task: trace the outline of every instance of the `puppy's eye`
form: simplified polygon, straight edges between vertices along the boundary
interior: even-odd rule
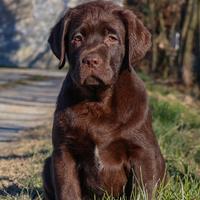
[[[109,44],[114,44],[118,42],[118,38],[117,35],[113,34],[108,34],[105,39],[105,42]]]
[[[118,41],[118,37],[117,36],[113,34],[110,34],[106,37],[108,37],[109,41],[114,42]]]
[[[76,45],[79,45],[84,39],[83,35],[80,33],[78,33],[74,35],[72,39],[72,43]]]

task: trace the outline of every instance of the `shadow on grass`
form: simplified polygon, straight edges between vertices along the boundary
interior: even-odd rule
[[[0,156],[0,160],[8,160],[23,159],[27,159],[33,157],[35,155],[37,155],[34,153],[25,153],[27,154],[19,155],[15,154],[11,154],[6,156]],[[49,150],[45,149],[42,149],[38,151],[37,154],[43,154],[45,154],[45,155],[49,153]]]
[[[166,159],[167,166],[167,170],[170,177],[173,177],[174,180],[176,180],[178,176],[180,178],[183,183],[184,183],[186,179],[184,178],[189,177],[190,177],[190,178],[199,182],[200,180],[200,179],[196,174],[191,172],[191,170],[190,170],[188,165],[184,164],[182,164],[183,166],[183,170],[177,169],[179,168],[175,166],[172,162],[173,161],[167,160]]]
[[[6,197],[11,196],[9,197],[14,198],[22,196],[28,196],[31,200],[35,200],[39,198],[42,199],[43,194],[43,190],[40,188],[35,187],[33,188],[26,188],[20,187],[17,185],[13,183],[13,184],[0,190],[0,198],[2,197]]]
[[[13,154],[6,156],[0,156],[0,160],[7,160],[20,159],[24,159],[31,158],[33,155],[33,153],[28,153],[24,155],[19,155]]]

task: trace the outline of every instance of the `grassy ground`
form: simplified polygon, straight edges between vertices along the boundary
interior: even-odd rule
[[[4,144],[0,150],[1,154],[0,159],[0,199],[3,200],[20,199],[18,200],[38,199],[42,199],[41,178],[42,163],[46,157],[50,154],[51,148],[51,144],[50,137],[49,133],[51,132],[50,127],[51,127],[48,123],[47,125],[31,130],[27,133],[23,133],[21,138],[17,141],[9,143],[6,149]]]
[[[153,126],[166,161],[169,177],[167,185],[159,189],[157,197],[154,199],[171,200],[200,200],[200,109],[200,105],[189,97],[182,94],[171,88],[156,84],[149,78],[143,75],[141,75],[145,81],[149,94],[153,117]],[[41,178],[41,172],[43,160],[51,153],[51,143],[50,139],[51,125],[47,124],[46,126],[40,127],[23,134],[19,141],[13,142],[9,144],[9,148],[0,148],[1,155],[0,158],[0,200],[17,199],[23,200],[30,199],[42,199]],[[146,196],[144,191],[142,188],[137,191],[133,188],[133,199],[145,200]],[[113,198],[105,195],[104,200],[110,200]]]

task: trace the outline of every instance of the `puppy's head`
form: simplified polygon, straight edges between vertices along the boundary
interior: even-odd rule
[[[69,72],[72,79],[78,86],[90,89],[103,88],[107,88],[114,84],[121,70],[132,66],[143,57],[150,46],[150,34],[139,19],[130,11],[122,8],[110,2],[104,1],[86,3],[69,10],[65,15],[55,26],[52,30],[49,40],[49,42],[53,52],[60,61],[59,67],[62,68],[65,63],[65,56],[67,56],[70,66]]]

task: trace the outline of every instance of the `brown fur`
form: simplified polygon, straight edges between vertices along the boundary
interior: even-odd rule
[[[98,1],[84,4],[68,11],[52,30],[49,40],[52,50],[60,61],[60,69],[65,65],[65,54],[68,58],[70,68],[63,85],[57,101],[52,134],[53,150],[52,156],[46,160],[43,173],[44,190],[46,199],[72,200],[91,199],[94,192],[99,197],[106,191],[115,196],[119,196],[125,191],[128,198],[130,194],[132,185],[132,168],[140,184],[144,184],[150,200],[154,186],[164,179],[165,164],[152,129],[151,116],[148,105],[148,100],[144,85],[135,72],[132,66],[142,58],[151,45],[150,34],[139,19],[130,11],[117,6],[110,2]]]

